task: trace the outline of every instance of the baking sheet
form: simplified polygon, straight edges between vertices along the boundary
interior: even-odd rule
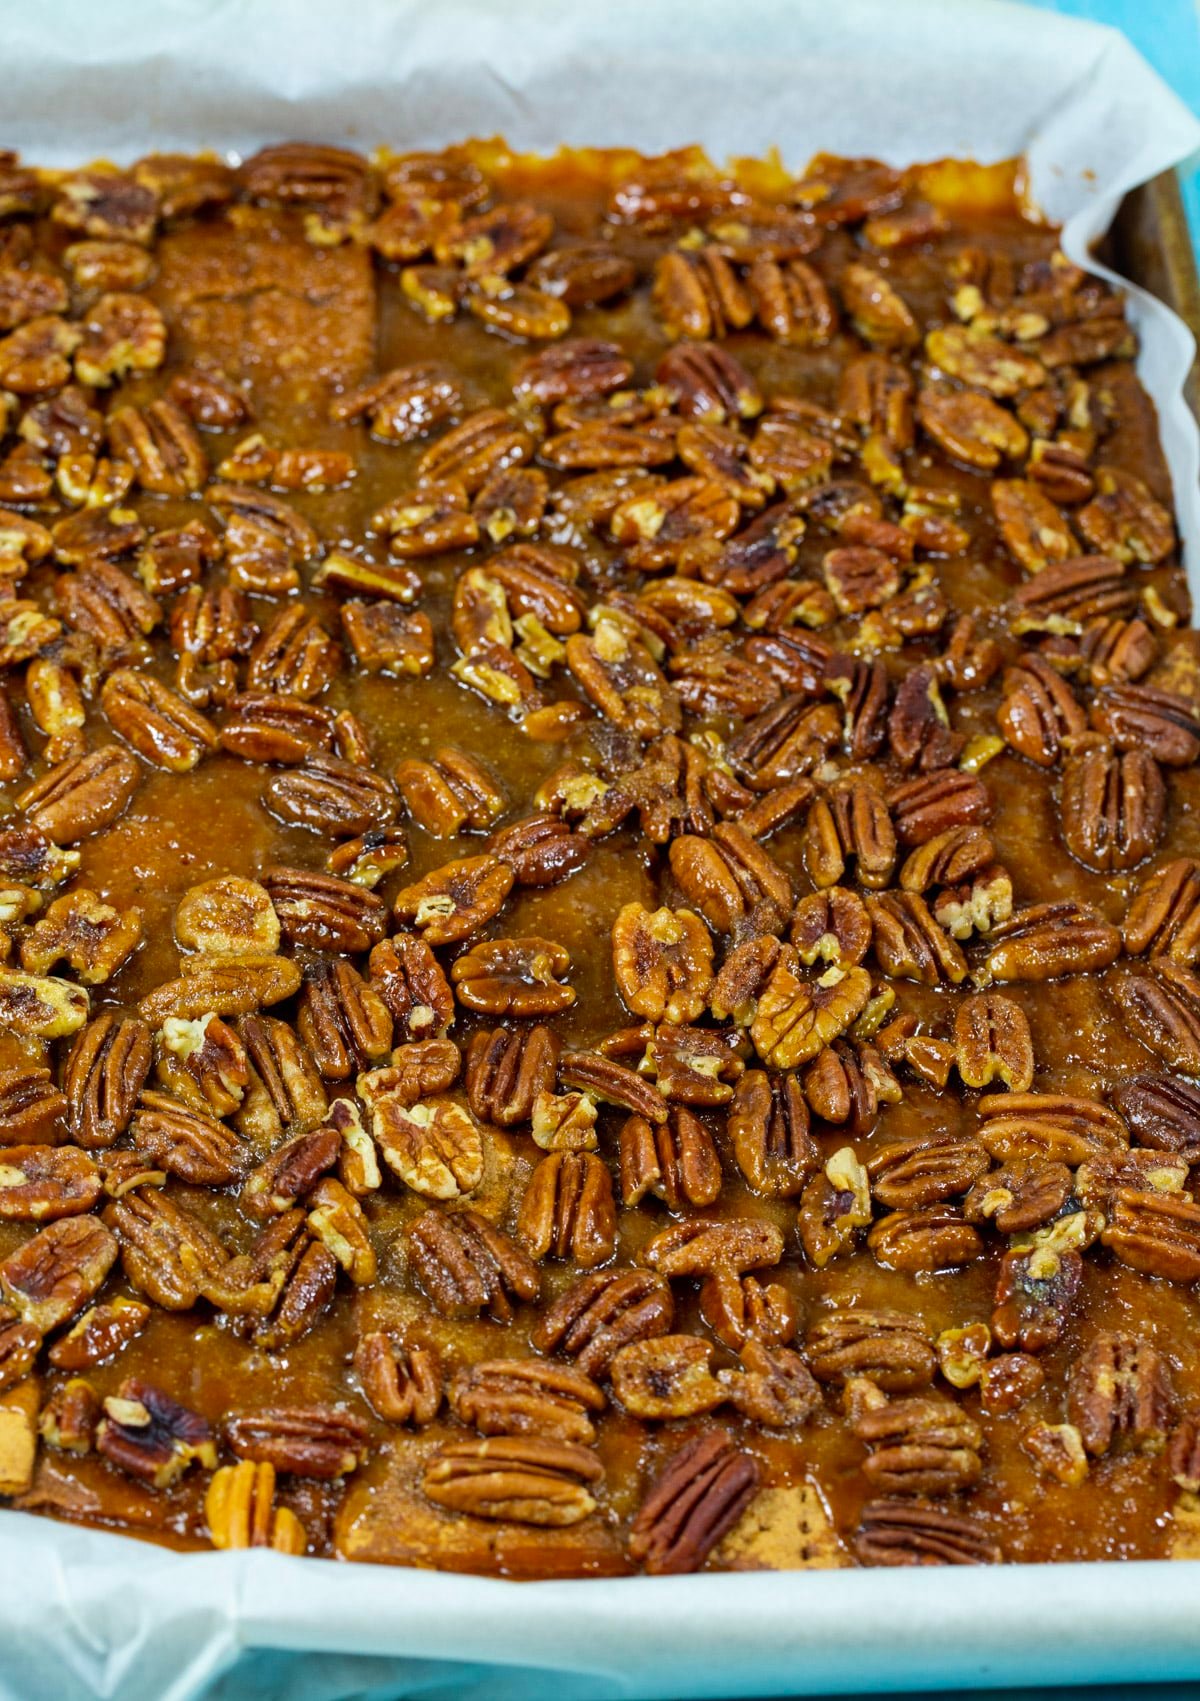
[[[153,11],[127,0],[102,5],[44,2],[3,17],[0,140],[44,164],[208,145],[244,153],[281,137],[415,147],[500,131],[517,147],[547,150],[562,141],[658,150],[698,140],[716,159],[778,147],[793,166],[817,150],[876,154],[898,164],[956,154],[987,160],[1027,154],[1036,199],[1066,226],[1064,246],[1080,261],[1125,192],[1200,146],[1200,126],[1119,35],[1103,28],[983,0],[604,0],[585,8],[552,0],[159,0]],[[1047,1682],[1130,1681],[1200,1676],[1194,1569],[1190,1563],[904,1572],[781,1573],[528,1585],[255,1554],[175,1555],[126,1539],[8,1513],[0,1516],[0,1698],[37,1701],[96,1695],[148,1701],[263,1692],[308,1701],[344,1696],[579,1697],[803,1694]],[[1195,594],[1200,587],[1200,439],[1180,393],[1195,345],[1162,304],[1135,290],[1131,310],[1142,339],[1141,372],[1158,404]]]

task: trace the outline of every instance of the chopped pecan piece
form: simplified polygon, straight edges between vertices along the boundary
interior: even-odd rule
[[[20,1384],[27,1378],[35,1363],[43,1343],[42,1330],[36,1323],[21,1319],[15,1309],[8,1305],[0,1305],[0,1393]]]

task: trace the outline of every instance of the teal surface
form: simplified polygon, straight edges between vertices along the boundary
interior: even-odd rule
[[[1193,111],[1200,115],[1200,0],[1025,0],[1046,10],[1108,24],[1120,29]],[[1200,154],[1180,172],[1194,244],[1200,250]]]

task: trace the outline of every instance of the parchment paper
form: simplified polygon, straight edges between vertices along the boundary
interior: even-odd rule
[[[548,150],[563,142],[661,149],[697,141],[717,158],[778,148],[797,167],[818,149],[878,155],[898,164],[956,154],[991,160],[1026,153],[1036,200],[1066,226],[1065,247],[1081,262],[1124,192],[1200,146],[1200,125],[1117,33],[993,0],[535,0],[164,0],[43,4],[4,11],[0,47],[0,141],[50,165],[197,146],[244,152],[283,137],[416,147],[501,132],[517,147]],[[572,1697],[797,1694],[1035,1682],[1140,1681],[1200,1676],[1195,1572],[1189,1563],[904,1572],[787,1573],[526,1585],[251,1554],[177,1556],[127,1539],[0,1513],[0,1698],[60,1701],[94,1695],[130,1701],[181,1701],[204,1692],[323,1701],[342,1696]],[[1167,310],[1135,290],[1131,310],[1142,339],[1141,373],[1158,405],[1195,594],[1200,587],[1200,442],[1179,390],[1194,351],[1191,336]]]

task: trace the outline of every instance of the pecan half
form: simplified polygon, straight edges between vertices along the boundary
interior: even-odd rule
[[[63,978],[28,974],[0,968],[0,1030],[15,1036],[48,1040],[73,1034],[84,1026],[89,1013],[89,996],[85,989]]]
[[[21,946],[21,967],[40,976],[60,962],[65,962],[86,985],[99,985],[111,977],[140,945],[143,937],[141,909],[132,908],[122,911],[101,901],[94,891],[79,888],[53,901],[26,935]]]
[[[373,947],[369,961],[370,981],[393,1016],[398,1036],[416,1040],[443,1036],[454,1020],[454,998],[450,985],[427,940],[419,934],[399,933]]]
[[[150,1307],[137,1300],[119,1296],[110,1302],[91,1306],[79,1316],[71,1328],[54,1342],[48,1354],[49,1362],[59,1369],[74,1372],[90,1369],[115,1357],[144,1329],[151,1316]]]
[[[1040,766],[1052,767],[1061,756],[1065,743],[1086,731],[1087,717],[1068,681],[1041,656],[1031,654],[1022,657],[1021,663],[1005,671],[1003,684],[1004,696],[996,714],[1002,735],[1011,748]]]
[[[1200,864],[1187,857],[1176,859],[1145,876],[1130,900],[1122,927],[1126,952],[1130,955],[1163,955],[1190,968],[1200,957]]]
[[[563,980],[571,965],[570,955],[563,946],[536,936],[490,940],[476,944],[456,959],[450,972],[458,1000],[468,1008],[497,1016],[542,1017],[557,1014],[575,1004],[575,990]]]
[[[529,1438],[494,1437],[445,1445],[432,1456],[426,1467],[422,1488],[429,1499],[451,1511],[479,1517],[550,1527],[565,1527],[579,1522],[596,1510],[597,1503],[591,1489],[603,1479],[604,1468],[594,1451],[576,1444]]]
[[[868,1566],[953,1565],[999,1563],[1003,1556],[1000,1548],[975,1519],[917,1499],[909,1500],[875,1499],[864,1504],[854,1544],[859,1561]]]
[[[272,1465],[276,1471],[325,1480],[336,1480],[355,1470],[366,1457],[367,1426],[349,1411],[326,1406],[268,1407],[226,1418],[221,1429],[226,1443],[239,1458]]]
[[[869,1308],[839,1309],[819,1318],[809,1331],[805,1343],[805,1356],[814,1375],[822,1382],[844,1384],[854,1378],[865,1377],[887,1392],[909,1392],[931,1383],[938,1358],[920,1320],[901,1312]]]
[[[223,1272],[229,1260],[220,1242],[195,1216],[154,1189],[143,1187],[127,1194],[106,1208],[105,1221],[121,1241],[122,1266],[131,1283],[163,1309],[188,1310],[197,1303],[203,1283]],[[115,1238],[108,1236],[111,1247],[116,1247]]]
[[[406,1106],[397,1096],[385,1095],[372,1106],[372,1133],[387,1164],[413,1191],[430,1198],[449,1199],[474,1190],[482,1179],[484,1159],[483,1133],[468,1109],[445,1097],[436,1097]]]
[[[987,974],[994,980],[1005,982],[1035,982],[1106,968],[1121,952],[1121,934],[1096,911],[1069,900],[1027,906],[991,928],[988,934]]]
[[[436,1416],[443,1399],[443,1378],[439,1357],[432,1348],[414,1345],[406,1349],[397,1349],[384,1331],[372,1331],[360,1337],[354,1356],[354,1365],[364,1396],[377,1415],[389,1423],[424,1427]]]
[[[935,1496],[949,1495],[969,1488],[981,1477],[982,1430],[952,1401],[932,1396],[919,1395],[867,1407],[852,1424],[855,1435],[871,1449],[861,1468],[872,1488],[890,1495]]]
[[[124,813],[138,787],[140,776],[137,761],[131,753],[111,744],[102,746],[85,756],[66,758],[18,795],[15,801],[31,825],[55,844],[72,844],[101,832]]]
[[[263,871],[263,883],[283,934],[290,942],[316,950],[350,953],[364,952],[383,938],[387,923],[387,905],[371,891],[352,881],[317,872],[272,864]]]
[[[1200,1074],[1200,975],[1166,957],[1152,957],[1144,969],[1131,970],[1118,978],[1112,990],[1127,1027],[1142,1044],[1165,1060],[1170,1067],[1191,1075]]]
[[[806,1102],[793,1074],[770,1075],[760,1070],[747,1071],[735,1086],[728,1113],[727,1130],[738,1165],[750,1186],[759,1193],[785,1198],[800,1192],[821,1161],[810,1132]]]
[[[594,1379],[606,1376],[616,1353],[629,1344],[668,1333],[675,1311],[670,1286],[663,1277],[641,1270],[609,1270],[589,1273],[570,1286],[544,1312],[531,1333],[532,1345],[544,1352],[560,1351],[575,1359],[580,1370]]]
[[[121,1383],[118,1394],[104,1399],[104,1415],[96,1430],[95,1444],[98,1452],[126,1472],[162,1489],[178,1479],[191,1464],[197,1463],[210,1470],[216,1467],[216,1446],[207,1420],[174,1400],[158,1388],[139,1379],[128,1378]]]
[[[537,1261],[549,1256],[560,1259],[570,1259],[586,1269],[607,1260],[615,1249],[617,1224],[611,1177],[604,1163],[592,1152],[551,1152],[538,1163],[528,1183],[517,1218],[517,1236]]]
[[[396,814],[396,797],[388,782],[368,768],[319,751],[309,751],[299,766],[274,777],[264,789],[263,800],[268,810],[284,822],[338,838],[346,838],[390,826]]]
[[[678,1574],[699,1571],[712,1550],[748,1507],[760,1482],[760,1467],[752,1455],[738,1450],[731,1438],[721,1431],[711,1431],[682,1446],[653,1483],[631,1525],[629,1552],[651,1575]]]
[[[466,1061],[466,1089],[471,1110],[480,1120],[506,1127],[530,1120],[538,1097],[552,1092],[561,1046],[553,1031],[540,1024],[520,1034],[500,1027],[492,1031],[480,1030],[473,1034]]]
[[[104,1224],[89,1216],[76,1216],[49,1223],[0,1263],[0,1297],[25,1321],[44,1333],[71,1320],[99,1290],[117,1256],[116,1239]]]
[[[759,997],[750,1033],[759,1057],[770,1067],[786,1070],[811,1060],[855,1021],[867,1003],[871,988],[870,975],[861,967],[833,965],[816,979],[806,980],[799,975],[799,960],[793,948],[784,947]]]
[[[481,1361],[459,1371],[451,1381],[448,1392],[449,1403],[457,1418],[485,1435],[527,1435],[580,1444],[590,1444],[596,1437],[593,1415],[602,1412],[608,1404],[602,1389],[580,1369],[551,1365],[542,1360],[502,1359]]]
[[[662,1199],[673,1213],[689,1205],[698,1207],[714,1203],[720,1194],[722,1178],[721,1165],[711,1134],[701,1121],[685,1109],[676,1106],[667,1122],[653,1126],[640,1116],[630,1116],[621,1129],[619,1159],[622,1201],[628,1207],[636,1206],[648,1193]]]
[[[474,1317],[486,1310],[499,1322],[506,1323],[513,1319],[513,1300],[536,1301],[541,1290],[538,1269],[528,1255],[491,1224],[471,1210],[452,1214],[430,1210],[417,1219],[408,1230],[409,1256],[418,1280],[438,1311],[449,1317]]]
[[[757,1219],[731,1217],[713,1222],[699,1218],[685,1219],[656,1234],[641,1250],[642,1261],[666,1277],[711,1275],[717,1268],[728,1268],[739,1274],[748,1269],[772,1267],[779,1262],[783,1251],[783,1236],[773,1224]]]
[[[1200,1156],[1200,1087],[1165,1073],[1133,1076],[1119,1082],[1110,1093],[1113,1105],[1141,1146],[1179,1154],[1192,1162],[1194,1153]]]
[[[1157,1192],[1118,1186],[1111,1200],[1109,1220],[1099,1238],[1123,1262],[1142,1272],[1175,1282],[1190,1283],[1200,1279],[1200,1208],[1189,1200]]]
[[[87,1150],[110,1147],[127,1129],[152,1062],[152,1044],[149,1026],[137,1019],[106,1011],[85,1026],[74,1041],[65,1069],[64,1088],[67,1096],[69,1125],[74,1139]]]
[[[1068,849],[1083,865],[1103,872],[1133,868],[1154,850],[1165,828],[1167,801],[1166,785],[1158,762],[1145,749],[1132,749],[1118,756],[1106,740],[1090,735],[1077,739],[1064,765],[1060,809],[1062,837]]]
[[[1112,1449],[1158,1451],[1163,1447],[1171,1419],[1172,1398],[1166,1360],[1149,1342],[1126,1334],[1101,1332],[1073,1362],[1068,1377],[1068,1412],[1089,1454],[1099,1457]]]
[[[999,1080],[1012,1091],[1025,1094],[1032,1085],[1034,1066],[1033,1044],[1028,1021],[1022,1008],[1011,999],[999,994],[981,993],[970,997],[960,1004],[955,1014],[954,1035],[957,1068],[965,1086],[980,1090]]]
[[[700,1291],[700,1314],[719,1341],[739,1353],[751,1341],[770,1347],[783,1346],[795,1335],[797,1324],[795,1303],[789,1290],[780,1283],[762,1283],[754,1276],[719,1267],[703,1280]]]
[[[101,708],[112,726],[149,763],[179,774],[193,769],[207,752],[217,748],[217,735],[209,720],[155,678],[130,668],[119,668],[107,677],[100,695]]]
[[[213,1546],[219,1550],[265,1548],[283,1553],[303,1554],[307,1547],[307,1535],[298,1518],[289,1508],[274,1505],[275,1474],[272,1466],[245,1460],[234,1466],[226,1466],[215,1471],[206,1493],[205,1513]]]
[[[707,930],[694,912],[663,907],[651,913],[638,903],[625,905],[614,920],[612,931],[613,971],[617,989],[630,1011],[651,1020],[678,1024],[690,1022],[703,1012],[712,981],[713,947]]]
[[[882,793],[867,779],[846,779],[813,802],[805,826],[803,852],[806,869],[817,888],[829,888],[838,885],[852,862],[860,884],[873,889],[889,884],[896,860],[896,838],[888,808]]]
[[[65,1122],[69,1108],[67,1096],[54,1085],[49,1070],[41,1067],[18,1067],[0,1072],[0,1146],[37,1144],[56,1145],[65,1139]]]
[[[398,919],[413,926],[432,945],[451,943],[464,939],[499,913],[513,885],[514,875],[510,866],[496,857],[486,855],[449,862],[398,893],[393,906]]]

